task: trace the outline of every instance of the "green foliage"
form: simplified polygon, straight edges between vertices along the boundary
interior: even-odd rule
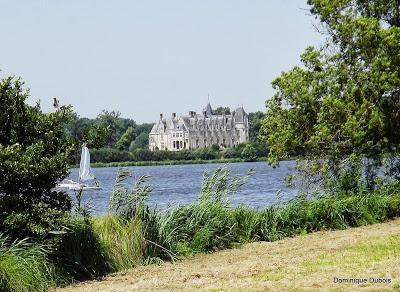
[[[70,200],[65,193],[52,190],[58,181],[66,176],[68,171],[68,163],[75,149],[72,141],[66,137],[65,126],[70,119],[72,111],[69,106],[59,106],[55,99],[55,111],[50,113],[41,112],[39,105],[30,106],[25,102],[29,96],[29,92],[23,88],[23,82],[19,79],[10,77],[0,81],[0,179],[0,230],[5,231],[14,238],[23,238],[27,236],[43,236],[52,226],[62,212],[70,209],[71,205]]]
[[[146,148],[144,149],[139,148],[131,152],[132,158],[132,160],[137,161],[148,161],[152,160],[153,156],[154,156],[153,152]]]
[[[113,270],[117,271],[121,271],[129,269],[141,264],[143,255],[144,245],[144,240],[141,221],[136,218],[133,218],[127,221],[116,215],[108,215],[94,220],[93,228],[96,234],[98,234],[100,239],[104,246],[104,250],[112,262]]]
[[[91,218],[84,218],[80,216],[71,216],[66,219],[63,231],[65,232],[61,236],[57,244],[57,250],[52,256],[54,259],[60,266],[62,273],[73,279],[79,279],[81,280],[101,276],[113,271],[115,271],[115,264],[109,253],[107,251],[107,244],[102,241],[99,234],[95,232]]]
[[[244,176],[238,175],[231,177],[229,168],[223,167],[210,172],[204,171],[203,182],[199,198],[200,201],[204,201],[219,202],[224,204],[228,206],[229,202],[229,197],[235,195],[239,189],[243,186],[254,173],[254,169],[250,169]]]
[[[222,156],[225,158],[235,158],[240,156],[240,155],[236,149],[237,148],[226,148],[222,150]]]
[[[121,136],[126,132],[129,127],[135,128],[136,124],[133,120],[120,118],[120,112],[114,111],[103,110],[96,118],[94,122],[101,127],[105,127],[109,128],[109,134],[106,140],[106,145],[110,147],[114,147]]]
[[[253,112],[248,114],[249,132],[249,138],[250,142],[255,142],[257,141],[257,137],[260,131],[261,126],[263,118],[264,118],[264,113],[260,111],[256,111],[258,112]]]
[[[174,209],[163,218],[162,228],[160,232],[170,234],[170,240],[168,248],[179,253],[186,252],[183,255],[192,253],[210,251],[214,248],[221,248],[229,246],[234,240],[234,236],[233,232],[234,224],[229,213],[229,207],[220,202],[200,201],[187,206],[182,206]]]
[[[129,147],[129,151],[133,151],[137,149],[144,149],[148,148],[149,142],[149,133],[145,132],[143,132],[139,134],[134,141],[132,141]]]
[[[241,157],[246,161],[256,161],[258,157],[257,158],[257,153],[255,148],[251,145],[253,144],[247,144],[243,149],[241,153]]]
[[[103,110],[95,119],[81,118],[76,114],[74,114],[72,119],[65,128],[67,134],[72,137],[79,140],[84,141],[91,147],[99,148],[103,145],[105,145],[112,148],[117,146],[117,143],[129,128],[136,130],[136,124],[133,120],[120,117],[120,113],[116,111],[111,111]],[[119,146],[123,147],[124,149],[129,147],[128,142],[123,140]],[[134,138],[130,130],[128,133],[127,137],[130,143]],[[146,126],[142,126],[140,130],[147,129]],[[122,144],[126,142],[127,146]],[[135,131],[137,133],[141,133],[139,132]]]
[[[259,233],[260,229],[261,213],[246,206],[242,205],[232,210],[232,214],[235,225],[234,234],[235,232],[235,238],[238,242],[243,243],[250,242],[248,241],[258,240],[260,237]]]
[[[360,183],[351,181],[364,166],[368,170],[365,187],[372,191],[376,186],[374,182],[379,173],[378,169],[383,163],[383,156],[389,154],[396,155],[399,149],[400,139],[400,73],[399,42],[400,30],[398,13],[399,6],[397,1],[366,1],[348,0],[344,1],[308,0],[312,14],[321,22],[321,26],[327,36],[327,43],[321,48],[308,47],[301,56],[303,67],[296,67],[275,79],[272,84],[277,93],[267,102],[267,112],[261,128],[260,138],[270,147],[269,161],[273,163],[294,155],[302,155],[314,164],[322,158],[324,162],[307,174],[313,177],[320,176],[323,183],[332,186],[339,182],[345,182],[344,189],[356,191]],[[367,159],[369,163],[378,167],[370,168],[364,164]],[[349,169],[356,173],[350,174]]]
[[[244,184],[252,173],[252,170],[244,176],[231,177],[228,168],[219,168],[210,173],[205,172],[202,188],[198,201],[187,206],[180,206],[174,209],[163,216],[161,225],[160,234],[165,238],[169,238],[163,242],[169,249],[182,255],[187,255],[198,252],[210,251],[217,248],[229,247],[232,243],[236,241],[234,230],[235,224],[229,204],[229,197],[235,194],[240,187]]]
[[[144,208],[145,200],[151,191],[150,187],[146,184],[148,177],[147,175],[142,176],[136,181],[135,181],[133,187],[127,180],[128,178],[132,178],[132,173],[128,170],[130,169],[122,168],[118,170],[118,171],[112,194],[109,203],[109,211],[118,215],[126,219],[132,218],[136,215],[139,208]]]
[[[215,146],[210,148],[190,150],[186,149],[179,151],[171,151],[161,150],[151,151],[145,147],[145,149],[139,148],[135,149],[131,152],[118,150],[111,148],[103,148],[91,150],[91,161],[95,163],[100,162],[108,163],[115,162],[134,162],[157,161],[171,162],[176,161],[193,161],[194,164],[197,160],[206,161],[231,158],[238,158],[237,161],[241,161],[241,157],[242,151],[245,145],[241,144],[233,148],[227,148],[219,150],[219,146]],[[253,160],[259,157],[265,157],[268,151],[264,144],[254,142],[249,144],[255,151],[256,156]]]
[[[117,149],[122,150],[128,150],[132,142],[136,139],[136,135],[135,130],[131,125],[119,139],[116,144]]]
[[[46,246],[31,243],[26,239],[10,243],[5,235],[0,233],[0,291],[30,292],[31,291],[47,291],[48,288],[56,285],[56,277],[54,267],[47,261],[46,257],[47,255]]]
[[[102,162],[106,163],[113,162],[132,161],[133,160],[132,155],[130,152],[126,151],[121,151],[116,149],[110,148],[102,148],[98,149],[92,149],[90,150],[91,158],[91,162]]]
[[[128,222],[137,221],[141,223],[142,229],[141,231],[144,242],[142,249],[144,258],[145,256],[147,260],[157,258],[173,258],[174,256],[169,250],[163,247],[163,245],[166,239],[160,235],[160,215],[156,209],[152,209],[147,205],[145,201],[152,189],[147,185],[148,176],[142,176],[137,180],[132,183],[128,181],[132,176],[131,172],[127,169],[121,168],[118,172],[116,180],[109,203],[109,213],[115,214],[120,218]],[[138,236],[134,234],[131,236]]]
[[[235,163],[244,161],[240,158],[221,158],[223,159],[205,160],[175,160],[153,161],[141,161],[137,162],[133,161],[115,162],[107,163],[93,163],[91,167],[118,167],[141,166],[146,166],[167,165],[171,165],[194,164],[201,164],[224,163]]]
[[[229,107],[222,107],[220,106],[213,110],[213,114],[217,115],[221,115],[225,114],[226,115],[230,115],[231,113],[231,111]]]
[[[198,159],[207,160],[215,159],[217,158],[217,154],[216,151],[210,148],[205,148],[201,149],[196,149],[194,152],[196,157],[200,158]]]

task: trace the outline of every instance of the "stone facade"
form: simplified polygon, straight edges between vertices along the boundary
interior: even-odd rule
[[[162,113],[159,120],[154,125],[149,135],[149,149],[153,151],[158,149],[159,150],[179,151],[183,149],[193,149],[209,147],[215,144],[224,147],[234,147],[249,140],[249,134],[248,117],[242,106],[228,115],[215,115],[209,103],[201,114],[197,114],[191,110],[188,115],[178,117],[174,112],[170,118],[165,118]]]

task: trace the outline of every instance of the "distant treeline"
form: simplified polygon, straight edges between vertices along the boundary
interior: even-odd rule
[[[266,157],[268,153],[267,147],[257,141],[257,137],[264,114],[260,112],[249,113],[249,130],[250,142],[233,148],[221,148],[216,145],[206,149],[184,150],[178,152],[168,151],[152,151],[148,150],[148,137],[153,124],[149,123],[138,124],[132,119],[121,117],[120,112],[103,110],[96,118],[92,119],[80,117],[76,114],[66,129],[69,135],[82,140],[82,136],[87,135],[93,127],[103,127],[108,128],[108,131],[105,146],[99,149],[91,148],[91,161],[107,163],[111,162],[140,161],[157,161],[172,160],[176,161],[191,160],[208,160],[234,158],[238,158],[250,161],[254,161],[260,157]],[[79,162],[80,153],[76,153],[75,163]],[[224,108],[227,113],[230,108]]]
[[[209,148],[190,150],[185,149],[180,151],[161,151],[163,150],[151,151],[148,149],[135,149],[132,151],[123,151],[111,148],[103,148],[91,150],[91,162],[117,162],[132,161],[136,162],[141,161],[159,161],[172,160],[176,161],[191,160],[213,160],[218,159],[239,158],[248,161],[254,161],[261,157],[265,157],[269,154],[267,148],[263,145],[257,142],[250,142],[246,144],[241,144],[234,148],[230,148],[220,149],[216,144]]]

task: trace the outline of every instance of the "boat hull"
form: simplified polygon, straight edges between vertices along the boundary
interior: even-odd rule
[[[56,189],[63,190],[71,190],[78,191],[82,190],[87,191],[94,191],[103,189],[99,186],[91,186],[87,185],[72,181],[69,181],[69,182],[57,184]]]

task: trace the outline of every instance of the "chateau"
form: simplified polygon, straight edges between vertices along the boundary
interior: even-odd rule
[[[198,114],[193,111],[189,111],[188,115],[182,115],[178,117],[174,112],[170,118],[166,118],[161,114],[158,122],[155,123],[149,135],[149,149],[153,151],[156,150],[163,150],[178,151],[184,149],[193,149],[209,147],[215,144],[224,147],[234,147],[239,144],[248,141],[249,137],[248,117],[242,106],[238,108],[230,114],[214,114],[209,102],[203,110],[202,114]]]

